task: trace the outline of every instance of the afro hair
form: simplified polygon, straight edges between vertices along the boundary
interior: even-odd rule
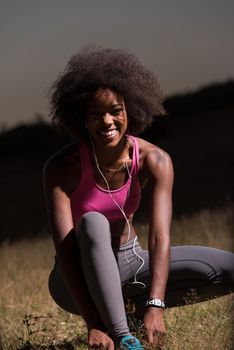
[[[51,115],[53,122],[63,127],[73,134],[79,135],[80,137],[85,136],[84,117],[87,101],[90,96],[100,88],[107,88],[119,94],[123,97],[125,104],[129,121],[128,132],[133,135],[137,135],[150,126],[155,117],[165,114],[162,102],[163,100],[161,91],[156,76],[148,69],[147,69],[135,55],[124,49],[101,48],[92,46],[86,46],[70,59],[64,71],[53,84],[50,91]]]

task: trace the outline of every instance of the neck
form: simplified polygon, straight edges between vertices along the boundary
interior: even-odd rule
[[[121,159],[125,159],[128,155],[127,148],[128,150],[128,141],[126,137],[125,137],[114,147],[105,147],[101,148],[96,146],[92,139],[91,140],[92,147],[95,154],[99,161],[100,160],[101,160],[101,164],[108,167],[109,166]]]

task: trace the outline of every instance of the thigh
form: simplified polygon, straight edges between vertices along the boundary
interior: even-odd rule
[[[219,249],[201,246],[178,246],[171,249],[170,271],[166,291],[166,298],[168,306],[183,305],[190,302],[201,301],[207,300],[219,296],[227,294],[233,290],[234,278],[234,272],[233,268],[234,264],[234,254]],[[195,291],[195,299],[189,301],[188,298],[191,291]]]
[[[170,272],[168,282],[168,287],[169,287],[178,282],[184,282],[183,285],[190,285],[189,281],[193,281],[198,284],[207,281],[213,282],[221,280],[229,284],[233,279],[234,254],[223,250],[209,247],[199,246],[179,246],[171,248]]]

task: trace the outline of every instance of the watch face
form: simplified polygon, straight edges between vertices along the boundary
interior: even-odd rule
[[[153,299],[149,299],[146,304],[146,306],[153,306],[163,308],[165,308],[165,304],[164,301],[159,300],[161,299],[151,298]]]

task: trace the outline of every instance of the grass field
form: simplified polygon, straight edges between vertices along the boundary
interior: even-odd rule
[[[46,237],[9,244],[5,243],[0,248],[0,350],[13,349],[86,349],[86,331],[85,326],[81,318],[67,313],[56,306],[50,297],[47,287],[47,281],[49,273],[53,265],[54,250],[50,238]],[[233,309],[233,296],[226,296],[213,301],[165,310],[165,320],[168,332],[166,343],[162,349],[169,350],[195,350],[200,349],[215,350],[232,349]],[[205,245],[229,250],[233,250],[232,232],[233,226],[232,207],[211,212],[205,211],[190,217],[186,217],[173,221],[172,230],[172,245],[193,244]],[[138,225],[140,240],[145,247],[146,239],[147,225]],[[138,336],[142,336],[141,327],[130,313],[130,323]]]

